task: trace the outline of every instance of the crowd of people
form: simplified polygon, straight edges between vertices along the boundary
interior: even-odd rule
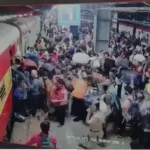
[[[124,137],[128,126],[130,131],[130,137],[133,141],[131,143],[131,148],[149,148],[150,124],[149,113],[150,105],[149,101],[150,95],[150,86],[149,79],[150,75],[149,60],[149,47],[145,38],[135,37],[127,32],[118,32],[112,29],[108,50],[100,50],[101,54],[96,54],[94,51],[93,38],[93,26],[90,24],[82,24],[77,33],[73,32],[71,27],[66,27],[64,28],[51,23],[47,24],[43,24],[43,26],[41,34],[33,47],[28,47],[23,58],[16,58],[13,64],[14,98],[14,111],[25,117],[36,117],[37,111],[41,109],[48,114],[45,119],[41,124],[41,133],[31,138],[27,145],[37,144],[37,146],[44,146],[44,140],[50,148],[50,145],[56,148],[57,143],[55,138],[48,137],[48,133],[50,126],[50,120],[57,120],[59,128],[65,124],[65,118],[67,112],[74,116],[73,122],[81,121],[85,124],[89,125],[89,133],[88,133],[89,143],[91,138],[107,138],[107,127],[110,121],[115,125],[114,130],[118,137]],[[82,53],[88,55],[90,59],[86,64],[82,57]],[[81,54],[81,58],[76,61],[72,58],[77,54]],[[95,148],[96,145],[92,141],[91,148]],[[69,103],[71,103],[71,111],[69,111]],[[52,143],[47,142],[47,137],[49,138]],[[80,144],[81,147],[87,147],[83,144]],[[38,115],[37,119],[41,119]],[[43,139],[41,143],[40,137]]]

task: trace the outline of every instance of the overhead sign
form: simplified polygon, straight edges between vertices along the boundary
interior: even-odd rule
[[[58,25],[65,26],[80,26],[81,10],[80,5],[76,4],[78,5],[74,5],[74,4],[72,5],[59,5],[58,8]]]

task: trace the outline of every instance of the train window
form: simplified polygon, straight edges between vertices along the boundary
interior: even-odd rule
[[[6,95],[6,91],[4,82],[3,82],[0,88],[0,99],[3,100],[5,99]]]

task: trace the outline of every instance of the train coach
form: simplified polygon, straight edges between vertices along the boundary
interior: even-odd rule
[[[35,42],[37,39],[40,32],[40,18],[37,16],[31,16],[33,17],[24,18],[20,18],[15,20],[11,20],[3,22],[0,22],[0,123],[1,127],[0,132],[0,141],[6,140],[10,139],[11,130],[12,130],[13,123],[11,118],[13,109],[12,100],[12,82],[11,65],[11,61],[10,63],[11,57],[12,57],[16,55],[24,55],[25,52],[28,46],[34,46]]]
[[[143,37],[147,38],[149,46],[150,44],[150,26],[147,24],[143,25],[145,24],[140,24],[130,23],[132,22],[128,23],[122,22],[118,22],[118,25],[113,22],[113,28],[118,28],[119,33],[120,32],[124,31],[122,32],[126,31],[124,32],[130,32],[130,34],[136,36],[134,37],[139,37],[140,34],[143,34]]]

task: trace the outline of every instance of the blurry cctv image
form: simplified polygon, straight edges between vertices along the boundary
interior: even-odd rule
[[[0,141],[7,142],[30,147],[56,149],[150,149],[150,3],[144,2],[139,3],[79,4],[35,6],[35,5],[7,7],[0,7]]]

